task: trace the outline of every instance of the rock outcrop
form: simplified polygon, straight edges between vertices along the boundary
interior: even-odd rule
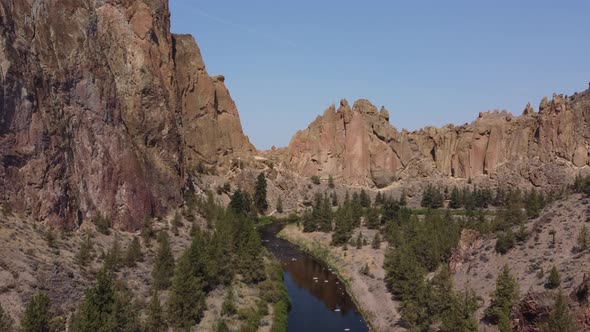
[[[385,187],[400,179],[423,177],[439,177],[468,178],[482,176],[494,177],[502,173],[514,173],[537,186],[561,182],[565,179],[549,165],[566,165],[576,168],[587,166],[589,161],[590,133],[588,120],[590,109],[590,90],[570,97],[555,94],[552,100],[542,99],[538,114],[528,104],[521,116],[515,116],[505,111],[482,112],[473,123],[459,126],[449,125],[439,128],[429,127],[413,132],[399,131],[389,123],[389,112],[383,108],[379,111],[368,100],[358,100],[351,109],[346,100],[342,100],[338,109],[332,105],[305,130],[297,133],[290,142],[284,157],[292,169],[306,176],[337,176],[349,184]]]
[[[196,44],[191,37],[171,35],[168,0],[54,0],[0,0],[0,181],[2,200],[11,202],[13,209],[53,224],[73,228],[78,223],[99,214],[109,217],[119,228],[138,229],[146,216],[163,214],[171,206],[180,203],[183,190],[200,162],[213,165],[234,154],[255,150],[242,131],[236,108],[223,82],[223,77],[209,77]]]

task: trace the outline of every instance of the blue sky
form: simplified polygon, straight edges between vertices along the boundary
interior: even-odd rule
[[[230,92],[238,107],[245,132],[259,149],[286,145],[297,130],[303,129],[331,104],[345,97],[350,103],[359,98],[367,98],[378,107],[383,105],[390,110],[392,124],[398,128],[416,129],[429,125],[460,124],[474,120],[479,112],[499,108],[520,114],[529,100],[536,109],[543,95],[551,96],[553,92],[569,94],[586,89],[590,80],[590,1],[507,1],[434,1],[321,1],[315,0],[279,1],[273,0],[219,1],[170,0],[173,33],[192,33],[200,46],[209,74],[224,74]]]

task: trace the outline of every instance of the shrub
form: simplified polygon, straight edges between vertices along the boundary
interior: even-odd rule
[[[511,230],[501,233],[498,237],[495,247],[496,252],[497,252],[503,255],[504,254],[514,247],[515,243],[515,237]]]
[[[561,279],[558,271],[556,267],[554,265],[549,274],[545,287],[549,289],[556,289],[561,283]]]
[[[99,214],[94,217],[92,221],[93,223],[96,227],[97,231],[103,234],[108,235],[110,234],[110,229],[112,225],[112,223],[110,219],[102,216],[103,215]]]
[[[319,177],[315,175],[311,177],[311,182],[316,185],[320,185],[321,181]]]

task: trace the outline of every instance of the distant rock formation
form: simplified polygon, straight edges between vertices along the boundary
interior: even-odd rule
[[[223,82],[223,77],[208,77],[197,45],[191,37],[171,35],[168,0],[113,1],[87,0],[78,1],[61,0],[0,0],[0,175],[1,200],[10,202],[15,210],[56,225],[73,228],[75,224],[99,214],[110,218],[118,228],[138,229],[146,216],[160,215],[181,202],[182,193],[199,163],[215,165],[237,153],[255,150],[243,133],[236,108]]]
[[[555,172],[555,165],[567,164],[572,167],[582,167],[588,165],[590,100],[590,90],[570,97],[555,94],[552,100],[543,99],[537,114],[528,104],[521,116],[515,116],[505,111],[482,112],[473,123],[459,126],[448,125],[441,128],[428,127],[414,132],[399,131],[389,123],[389,113],[384,107],[380,111],[367,100],[357,100],[351,108],[346,100],[342,100],[337,110],[333,104],[306,129],[297,133],[292,139],[283,157],[293,170],[305,176],[317,175],[326,178],[333,175],[350,184],[385,187],[400,179],[435,176],[440,177],[468,178],[479,176],[495,176],[501,173],[509,173],[526,179],[536,186],[555,184],[564,180],[560,172]]]

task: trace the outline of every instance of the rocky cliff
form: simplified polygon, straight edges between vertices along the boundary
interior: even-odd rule
[[[459,126],[449,125],[439,128],[429,127],[413,132],[399,131],[389,123],[389,112],[384,108],[378,109],[366,100],[357,100],[351,108],[346,100],[342,100],[337,110],[333,104],[305,130],[296,133],[283,156],[289,166],[295,171],[307,176],[317,175],[327,178],[330,174],[350,184],[385,187],[401,179],[425,177],[439,177],[468,178],[482,176],[490,178],[501,177],[503,181],[514,176],[522,178],[536,186],[541,186],[562,183],[564,179],[561,170],[565,168],[579,168],[587,165],[590,140],[590,90],[570,97],[555,94],[552,100],[543,99],[536,113],[529,103],[521,116],[515,116],[505,111],[482,112],[473,123]]]
[[[99,214],[109,217],[120,228],[137,229],[147,215],[162,215],[170,207],[180,202],[183,190],[200,162],[215,165],[236,154],[255,150],[243,133],[235,105],[223,83],[223,77],[209,77],[197,46],[191,36],[176,36],[170,33],[170,17],[167,0],[0,0],[0,190],[3,201],[8,201],[14,209],[53,224],[73,228],[75,224]]]

